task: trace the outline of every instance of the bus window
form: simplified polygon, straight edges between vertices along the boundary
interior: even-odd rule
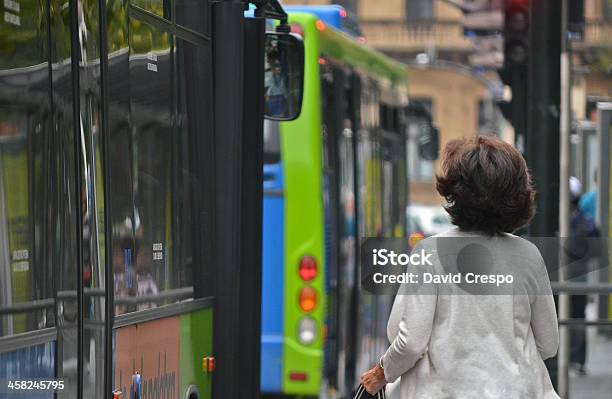
[[[9,9],[5,12],[1,35],[3,44],[0,49],[0,337],[5,337],[53,326],[55,322],[53,294],[47,282],[53,279],[48,258],[50,244],[43,239],[48,223],[48,205],[51,200],[49,178],[50,172],[44,165],[49,156],[50,104],[46,95],[48,90],[47,55],[43,45],[47,40],[46,29],[41,31],[39,23],[44,14],[44,8],[37,3],[23,3],[20,15]],[[0,378],[14,375],[11,370],[0,368]]]
[[[29,119],[25,110],[6,104],[0,104],[0,309],[5,308],[6,313],[2,314],[0,326],[0,336],[12,335],[37,329],[46,326],[44,307],[37,308],[33,306],[30,312],[21,312],[11,311],[15,306],[34,305],[33,301],[44,299],[40,291],[43,281],[38,278],[46,274],[41,261],[42,249],[40,241],[35,240],[35,234],[41,230],[43,218],[34,209],[41,209],[43,201],[43,183],[40,165],[42,154],[41,142],[34,137],[34,129],[27,129],[31,124],[41,128],[41,121],[35,113]]]
[[[194,284],[193,280],[196,275],[208,275],[200,273],[203,268],[209,269],[209,249],[202,243],[194,246],[193,241],[197,242],[197,237],[201,237],[199,224],[206,221],[200,221],[192,210],[208,209],[207,195],[212,195],[209,183],[205,180],[205,176],[210,176],[210,168],[196,178],[197,172],[194,167],[198,159],[213,160],[213,144],[211,131],[204,131],[206,126],[212,131],[212,59],[210,55],[210,47],[196,45],[177,37],[175,56],[175,80],[177,104],[176,123],[172,146],[174,150],[171,165],[171,205],[173,250],[170,257],[174,270],[171,285],[175,287],[186,287]],[[212,293],[210,281],[201,281],[197,284],[200,290],[198,297]]]
[[[382,158],[381,160],[382,166],[382,174],[381,178],[382,182],[382,215],[383,237],[389,238],[393,236],[393,220],[394,198],[393,194],[395,194],[393,188],[393,165],[391,160]]]
[[[205,207],[207,183],[195,178],[196,158],[211,159],[212,144],[201,141],[213,136],[201,130],[212,123],[210,47],[196,45],[147,24],[146,30],[152,32],[153,42],[147,49],[131,45],[129,63],[130,108],[132,131],[114,132],[118,160],[126,165],[117,178],[132,186],[132,190],[115,190],[119,198],[111,191],[114,200],[113,207],[114,238],[113,259],[116,314],[142,310],[194,297],[194,267],[204,267],[202,260],[197,260],[205,250],[194,248],[193,237],[199,235],[198,217],[192,210],[197,208],[195,200]]]

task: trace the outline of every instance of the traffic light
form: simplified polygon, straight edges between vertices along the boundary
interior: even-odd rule
[[[504,63],[499,75],[504,84],[511,88],[511,102],[499,104],[503,114],[511,123],[514,129],[517,148],[523,152],[527,125],[527,102],[529,53],[530,53],[529,42],[530,14],[531,0],[504,0],[503,6],[504,16],[503,36],[504,44]]]
[[[504,7],[504,65],[506,68],[521,67],[526,67],[529,50],[528,48],[529,38],[529,0],[505,0]]]

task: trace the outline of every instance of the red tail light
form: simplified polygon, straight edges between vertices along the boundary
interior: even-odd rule
[[[306,381],[308,377],[308,376],[306,373],[302,372],[291,372],[289,375],[289,379],[292,381]]]
[[[300,278],[304,281],[311,281],[316,277],[318,272],[316,259],[312,256],[306,255],[301,258],[299,262],[298,269],[299,274]]]

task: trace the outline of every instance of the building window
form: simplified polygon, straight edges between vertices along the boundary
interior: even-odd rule
[[[413,23],[427,21],[431,21],[433,18],[433,0],[406,0],[406,18],[408,23]]]

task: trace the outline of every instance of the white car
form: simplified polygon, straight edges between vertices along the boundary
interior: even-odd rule
[[[420,233],[425,237],[441,233],[450,229],[453,227],[448,214],[442,206],[432,206],[413,204],[407,206],[406,211],[408,230],[409,234]]]

